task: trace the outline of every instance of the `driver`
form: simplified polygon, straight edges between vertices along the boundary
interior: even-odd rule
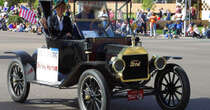
[[[72,39],[73,29],[72,23],[69,17],[63,15],[66,10],[67,7],[64,1],[65,0],[58,0],[56,3],[56,5],[54,9],[55,9],[57,14],[53,14],[49,17],[48,18],[46,22],[46,19],[42,19],[42,23],[45,30],[49,30],[44,32],[50,32],[50,33],[53,38],[58,39]]]

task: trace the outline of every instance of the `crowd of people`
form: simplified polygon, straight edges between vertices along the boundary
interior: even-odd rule
[[[180,5],[177,5],[176,10],[177,11],[173,13],[169,10],[165,10],[162,8],[160,8],[158,13],[156,13],[152,12],[149,8],[146,13],[144,10],[138,10],[136,14],[136,18],[132,21],[135,28],[134,27],[134,32],[137,33],[143,33],[144,35],[155,36],[156,36],[157,22],[162,21],[165,21],[165,25],[163,31],[163,35],[167,38],[178,38],[184,35],[184,24],[183,22],[188,15],[183,15],[185,14],[183,11],[183,10]],[[200,38],[204,38],[207,37],[208,26],[204,26],[201,33],[196,24],[192,23],[190,23],[187,27],[187,31],[186,35],[188,36]],[[190,14],[191,18],[189,19],[196,19],[196,11],[194,7],[191,7],[190,10]],[[146,27],[149,26],[149,28]],[[149,29],[149,31],[146,30]],[[164,22],[160,22],[162,23]],[[150,25],[147,25],[148,24]]]
[[[111,22],[114,26],[114,31],[118,32],[125,36],[132,33],[137,34],[141,34],[145,36],[157,36],[156,29],[157,31],[157,22],[162,21],[166,21],[162,34],[167,38],[178,38],[182,36],[184,31],[183,30],[183,21],[187,15],[184,15],[183,11],[180,5],[176,5],[176,12],[171,12],[169,9],[165,10],[162,8],[159,9],[159,12],[154,13],[151,9],[143,10],[138,9],[135,15],[135,17],[131,18],[129,18],[129,21],[126,19],[122,11],[120,10],[117,11],[117,20],[115,17],[115,13],[110,8],[107,14],[106,10],[102,10],[101,15],[99,16],[105,17],[109,17]],[[20,10],[20,8],[15,8],[9,12],[4,10],[0,6],[0,30],[8,31],[6,30],[17,32],[32,32],[40,34],[42,33],[40,22],[39,22],[35,24],[31,24],[24,20],[23,21],[25,22],[19,23],[16,22],[8,24],[8,20],[9,16],[16,15],[17,15]],[[203,38],[208,35],[207,34],[208,26],[204,26],[201,33],[197,26],[197,25],[193,23],[192,23],[188,26],[187,27],[187,31],[186,35],[199,38]],[[191,17],[192,19],[196,19],[196,9],[193,7],[191,7],[190,10]],[[70,6],[67,11],[64,13],[68,16],[71,16],[71,13]],[[40,15],[41,11],[40,13],[39,7],[36,11],[37,15]],[[37,21],[39,21],[39,17],[37,17]]]
[[[6,31],[21,32],[31,32],[41,34],[40,25],[39,23],[33,24],[29,23],[28,21],[23,19],[24,18],[20,18],[21,20],[22,21],[10,22],[9,21],[9,17],[14,16],[19,16],[20,8],[21,7],[11,7],[9,10],[8,7],[5,11],[5,8],[1,7],[0,8],[0,30]],[[37,19],[38,21],[38,16]],[[37,11],[36,12],[37,14]]]

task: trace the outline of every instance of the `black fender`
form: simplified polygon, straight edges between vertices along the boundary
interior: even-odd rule
[[[179,56],[163,56],[167,61],[171,59],[178,60],[182,60],[183,58]]]
[[[81,63],[74,68],[73,72],[69,73],[69,74],[65,80],[60,84],[60,88],[65,87],[69,87],[77,84],[81,75],[85,70],[90,69],[96,69],[102,73],[107,81],[110,82],[111,82],[111,81],[114,77],[114,76],[110,70],[108,64],[104,61],[89,61]]]
[[[10,51],[6,52],[3,53],[7,54],[12,54],[16,55],[17,59],[21,61],[22,64],[30,63],[33,67],[33,64],[35,67],[35,61],[34,60],[27,52],[23,51]]]
[[[27,52],[23,51],[9,51],[7,52],[3,52],[6,54],[12,54],[16,55],[17,58],[16,59],[20,61],[22,64],[24,68],[25,72],[24,72],[26,75],[26,80],[29,81],[35,80],[36,76],[36,65],[35,61]]]

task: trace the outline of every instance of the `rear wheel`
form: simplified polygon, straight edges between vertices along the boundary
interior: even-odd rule
[[[109,91],[106,80],[105,79],[103,75],[98,71],[94,69],[91,69],[84,72],[83,73],[80,78],[79,82],[78,95],[78,99],[79,105],[81,110],[109,110],[110,108],[110,96]]]
[[[166,69],[158,73],[155,80],[155,89],[159,91],[156,95],[156,99],[161,108],[165,110],[184,110],[186,107],[189,101],[190,97],[190,87],[189,80],[184,70],[179,66],[172,64],[168,65],[167,65]]]
[[[8,90],[10,95],[13,100],[13,101],[22,103],[25,102],[28,96],[30,88],[30,83],[26,82],[26,77],[24,73],[24,69],[22,64],[19,60],[15,60],[13,61],[12,61],[9,67],[7,77]]]

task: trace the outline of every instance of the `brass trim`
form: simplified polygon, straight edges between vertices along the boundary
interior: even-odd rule
[[[155,58],[154,64],[155,68],[159,70],[163,70],[165,67],[167,63],[166,59],[164,57],[154,56],[152,57]],[[162,68],[158,68],[157,64],[157,60],[160,58],[162,58],[164,61],[164,66]]]
[[[112,67],[114,70],[114,71],[118,73],[119,72],[123,72],[125,69],[126,65],[124,60],[117,57],[112,57],[115,58],[111,60],[113,60]],[[122,70],[121,71],[117,71],[117,70],[114,65],[115,65],[115,63],[119,60],[121,60],[123,62],[123,66],[124,66]]]
[[[117,57],[120,59],[123,59],[121,58],[125,55],[136,55],[147,54],[147,58],[148,57],[148,53],[147,52],[143,47],[139,47],[135,46],[136,47],[129,47],[122,49],[122,50],[118,55]],[[125,80],[124,81],[122,72],[116,72],[118,76],[119,76],[121,81],[124,82],[135,82],[145,80],[149,80],[151,76],[150,77],[149,70],[149,62],[147,66],[148,73],[147,74],[147,78],[141,78],[133,79]],[[149,57],[147,60],[149,61]]]

